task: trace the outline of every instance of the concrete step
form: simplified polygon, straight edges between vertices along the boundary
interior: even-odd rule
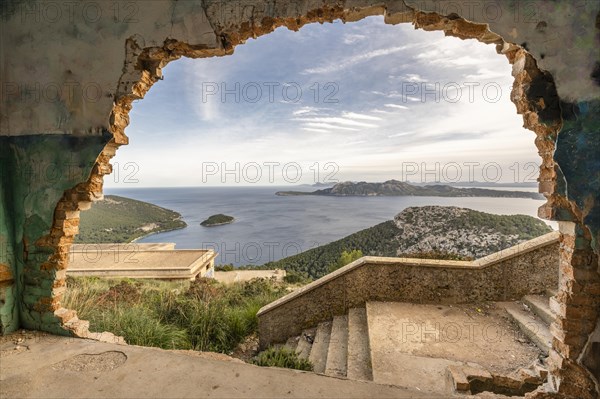
[[[317,328],[312,349],[308,358],[313,365],[313,372],[322,374],[325,373],[330,338],[332,327],[332,323],[328,321],[319,324]]]
[[[555,317],[550,309],[549,304],[549,298],[545,296],[539,295],[527,295],[521,300],[529,307],[531,311],[545,322],[549,326],[553,321]]]
[[[347,369],[348,341],[348,316],[344,315],[345,316],[335,316],[333,320],[332,325],[326,364],[325,374],[330,376],[339,377],[346,377]]]
[[[522,304],[513,302],[505,302],[501,304],[512,318],[516,322],[523,333],[547,356],[552,344],[552,336],[547,325],[539,318],[532,313],[526,310]]]
[[[349,310],[348,319],[348,348],[347,371],[347,378],[354,380],[373,381],[372,367],[370,350],[366,309],[362,308],[354,308]]]
[[[315,329],[308,329],[303,331],[303,334],[299,337],[297,345],[295,351],[299,358],[304,359],[308,359],[313,345],[312,341],[314,340]]]

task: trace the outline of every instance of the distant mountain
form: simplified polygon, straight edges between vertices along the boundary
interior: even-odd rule
[[[361,250],[365,256],[398,256],[441,259],[464,260],[482,257],[552,231],[542,220],[527,215],[496,215],[463,208],[438,206],[409,207],[397,215],[394,219],[360,231],[328,244],[273,262],[265,263],[264,268],[279,268],[300,273],[312,278],[318,278],[328,273],[328,266],[337,261],[343,251]]]
[[[396,180],[389,180],[383,183],[353,182],[346,182],[338,183],[330,188],[322,189],[311,192],[289,191],[278,191],[275,195],[284,196],[315,195],[332,196],[425,196],[448,197],[487,197],[510,198],[521,198],[544,199],[542,195],[534,192],[516,191],[483,189],[481,188],[459,188],[446,185],[437,185],[417,186],[409,183]]]
[[[296,187],[331,187],[335,185],[337,183],[329,183],[317,182],[313,184],[301,184]]]
[[[489,182],[476,181],[456,182],[448,182],[444,183],[440,182],[414,182],[408,181],[408,183],[414,185],[418,186],[437,185],[441,184],[450,186],[455,187],[490,187],[492,188],[496,187],[521,188],[537,188],[539,183],[535,182],[511,182],[507,183]]]

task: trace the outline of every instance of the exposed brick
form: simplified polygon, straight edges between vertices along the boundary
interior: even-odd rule
[[[587,341],[587,334],[583,335],[584,330],[577,330],[573,331],[565,330],[561,328],[555,323],[550,324],[550,330],[554,338],[558,340],[563,344],[572,346],[583,347]]]

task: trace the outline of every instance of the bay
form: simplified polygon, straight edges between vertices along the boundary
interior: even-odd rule
[[[183,229],[155,234],[141,238],[137,242],[174,242],[177,249],[191,249],[198,248],[213,249],[219,253],[216,264],[232,264],[236,266],[251,264],[258,265],[283,258],[336,240],[358,231],[391,219],[406,207],[430,205],[457,206],[495,214],[523,214],[537,217],[537,208],[543,204],[543,200],[512,198],[466,197],[460,198],[428,197],[338,197],[316,196],[276,196],[275,191],[290,190],[290,187],[261,186],[257,187],[202,187],[107,189],[105,194],[114,194],[148,202],[179,212],[188,226]],[[211,215],[220,213],[235,217],[235,223],[214,227],[204,227],[199,224]],[[555,229],[556,223],[545,221]],[[305,187],[300,189],[311,191],[315,188]]]

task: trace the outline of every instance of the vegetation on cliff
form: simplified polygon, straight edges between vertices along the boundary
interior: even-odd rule
[[[436,206],[408,207],[396,216],[394,220],[384,222],[372,227],[359,231],[334,242],[273,262],[265,263],[264,268],[280,268],[301,276],[311,278],[319,278],[331,271],[330,265],[337,265],[344,252],[360,251],[365,256],[396,256],[420,258],[455,260],[470,260],[481,257],[552,231],[544,222],[534,217],[523,215],[495,215],[464,208]]]
[[[171,210],[150,203],[113,195],[106,195],[103,200],[93,203],[91,209],[80,212],[80,222],[79,233],[76,237],[75,242],[82,243],[121,243],[130,242],[137,238],[153,233],[178,229],[186,227],[186,223],[182,220],[180,214]]]
[[[336,263],[333,263],[328,266],[328,270],[330,273],[364,256],[361,250],[353,250],[351,251],[343,251]]]
[[[544,199],[542,195],[535,192],[497,190],[477,188],[460,188],[442,184],[420,186],[395,180],[389,180],[382,183],[356,182],[346,182],[338,183],[330,188],[322,189],[311,192],[289,191],[278,191],[275,195],[286,196],[314,195],[333,196],[424,196],[447,197],[490,197],[513,198],[523,198]]]
[[[336,263],[344,251],[360,250],[366,256],[395,256],[398,245],[395,238],[398,233],[398,229],[393,221],[386,221],[370,228],[359,231],[341,239],[274,262],[269,262],[264,265],[265,268],[272,269],[278,268],[296,272],[303,276],[313,278],[318,278],[328,273],[329,265]]]
[[[212,215],[208,218],[200,223],[202,226],[209,227],[222,225],[231,223],[235,220],[234,217],[223,214],[214,214],[216,215]]]

